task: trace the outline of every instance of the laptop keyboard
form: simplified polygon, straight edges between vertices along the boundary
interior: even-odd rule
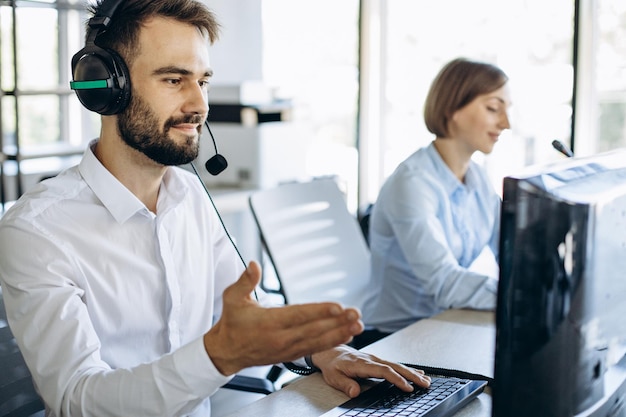
[[[414,392],[408,393],[402,391],[385,381],[381,382],[355,399],[350,400],[325,414],[321,417],[330,417],[403,416],[440,417],[447,417],[452,415],[482,391],[486,385],[486,381],[476,381],[456,378],[438,377],[432,377],[431,386],[427,389],[416,386]]]

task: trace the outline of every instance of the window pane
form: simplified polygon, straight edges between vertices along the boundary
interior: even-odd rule
[[[10,147],[15,145],[15,133],[16,129],[15,122],[15,98],[12,96],[3,96],[0,107],[1,112],[2,134],[2,145],[5,147],[9,146]]]
[[[411,0],[395,0],[390,2],[383,2],[386,15],[383,32],[384,46],[383,71],[382,136],[384,142],[382,164],[384,177],[388,176],[398,164],[416,149],[429,143],[434,137],[425,128],[423,120],[423,105],[429,86],[439,69],[448,61],[459,56],[491,62],[501,67],[509,76],[513,102],[511,113],[512,130],[502,135],[491,156],[484,159],[485,166],[492,176],[497,189],[501,189],[501,177],[525,165],[563,158],[550,145],[554,138],[569,142],[571,126],[571,106],[573,75],[571,52],[573,35],[573,2],[569,0],[511,0],[504,2],[500,0],[442,0],[434,2],[418,2]]]
[[[598,2],[598,23],[599,33],[597,51],[596,83],[599,111],[599,132],[595,151],[600,152],[626,146],[626,9],[626,3],[622,0],[603,0]]]
[[[58,14],[55,9],[45,8],[22,7],[16,9],[17,23],[17,59],[19,79],[17,87],[21,90],[49,90],[55,88],[59,85],[58,40],[58,29],[57,24]]]
[[[322,0],[314,2],[305,2],[289,0],[263,0],[263,77],[265,82],[276,88],[278,95],[292,100],[294,106],[293,121],[304,126],[303,132],[310,132],[309,147],[302,152],[307,152],[307,174],[312,176],[338,175],[349,183],[350,198],[356,196],[357,171],[356,126],[357,121],[359,30],[358,24],[359,4],[358,0]]]
[[[0,88],[5,91],[13,90],[15,84],[13,67],[14,63],[12,49],[13,51],[13,26],[12,11],[11,7],[4,6],[0,6],[0,72],[1,76],[0,83]]]
[[[59,105],[59,97],[55,95],[40,95],[36,96],[22,96],[19,100],[19,122],[20,146],[24,149],[38,145],[50,144],[59,141],[59,128],[60,124]]]
[[[20,162],[10,161],[3,163],[0,173],[0,193],[9,201],[14,200],[40,178],[54,174],[75,161],[73,156],[81,153],[85,142],[98,135],[99,117],[83,108],[69,88],[71,54],[79,50],[84,44],[83,28],[86,21],[84,9],[85,3],[81,0],[40,0],[36,1],[4,2],[0,6],[0,86],[4,94],[1,98],[0,119],[2,146],[0,158],[15,158]],[[18,142],[20,154],[16,155]]]

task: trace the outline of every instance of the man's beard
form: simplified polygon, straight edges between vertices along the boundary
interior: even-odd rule
[[[152,160],[163,165],[183,165],[192,161],[198,156],[199,148],[199,141],[193,136],[188,136],[184,144],[179,145],[167,135],[172,126],[182,123],[198,123],[198,140],[200,133],[203,116],[198,114],[184,116],[177,118],[168,118],[163,126],[163,130],[160,130],[159,120],[148,104],[142,98],[135,94],[131,98],[129,105],[126,110],[118,115],[118,128],[121,136],[125,143],[142,153]]]

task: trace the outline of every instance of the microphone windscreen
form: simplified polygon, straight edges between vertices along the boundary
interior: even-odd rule
[[[568,157],[574,157],[573,153],[564,143],[557,139],[556,139],[552,141],[552,146],[557,150],[563,154]]]
[[[228,164],[224,156],[217,154],[212,157],[205,163],[205,167],[210,174],[216,176],[227,168]]]

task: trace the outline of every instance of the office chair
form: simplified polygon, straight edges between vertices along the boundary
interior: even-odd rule
[[[369,274],[369,250],[356,218],[348,210],[344,195],[334,179],[318,179],[307,182],[290,183],[253,193],[249,198],[250,207],[261,236],[261,242],[274,268],[285,302],[289,304],[328,301],[335,301],[347,306],[362,307]]]
[[[269,394],[275,391],[275,387],[274,383],[276,382],[281,371],[281,368],[277,366],[272,366],[268,372],[267,376],[264,378],[240,374],[236,374],[228,383],[222,386],[223,388],[252,393],[265,394]]]
[[[31,376],[8,325],[1,287],[0,288],[0,417],[35,417],[43,416],[45,407],[34,387]]]
[[[279,285],[278,290],[261,285],[265,292],[278,292],[287,304],[326,301],[336,301],[345,305],[361,308],[369,272],[369,251],[356,218],[349,213],[344,196],[334,179],[318,179],[310,182],[292,183],[256,192],[249,197],[249,204],[260,234],[263,247],[274,269]],[[244,391],[259,392],[274,385],[284,369],[277,365],[271,367],[265,378],[238,375],[225,387]]]
[[[370,219],[374,205],[373,203],[369,203],[360,210],[359,211],[357,217],[361,230],[363,234],[368,247],[370,243],[369,239]]]

